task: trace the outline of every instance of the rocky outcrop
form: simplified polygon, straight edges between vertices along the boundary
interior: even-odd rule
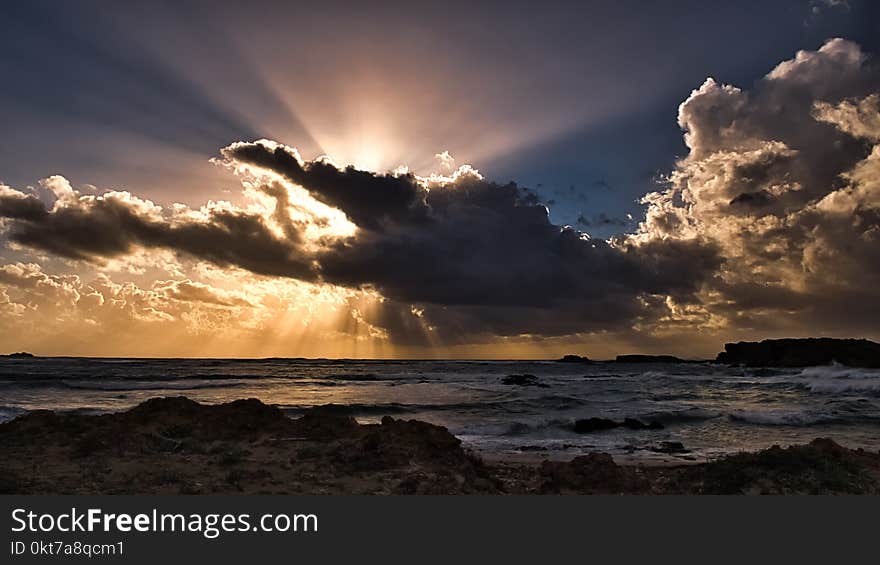
[[[676,441],[663,441],[658,444],[648,449],[656,453],[673,454],[686,454],[691,452],[680,442]]]
[[[585,356],[576,355],[572,354],[568,354],[559,359],[558,358],[558,362],[565,363],[577,363],[588,364],[593,362],[587,357]]]
[[[626,418],[622,421],[616,421],[608,419],[595,417],[579,419],[574,422],[572,429],[575,433],[590,433],[609,430],[617,428],[624,428],[632,430],[655,430],[664,429],[661,423],[654,421],[647,423],[641,421],[633,418]]]
[[[614,361],[618,363],[685,363],[687,361],[671,355],[653,355],[631,354],[626,355],[618,355]]]
[[[539,468],[538,492],[569,494],[845,494],[880,494],[880,454],[847,449],[828,439],[816,439],[809,444],[782,448],[775,446],[759,452],[738,454],[712,462],[671,467],[637,467],[617,464],[608,454],[592,453],[577,457],[570,461],[546,461]],[[663,450],[683,452],[681,444],[671,441]]]
[[[569,462],[545,461],[539,469],[540,477],[539,492],[543,494],[614,494],[646,492],[649,488],[648,482],[633,469],[616,464],[610,455],[602,453],[590,453],[576,458]]]
[[[880,368],[880,344],[863,339],[804,338],[806,339],[774,339],[755,342],[725,343],[725,351],[718,354],[716,362],[720,363],[758,367],[804,367],[830,364],[834,362],[853,367]]]
[[[745,453],[731,456],[720,460],[686,469],[681,478],[699,494],[828,494],[832,493],[863,494],[880,494],[880,455],[844,448],[829,439],[819,438],[809,444],[782,448],[777,446],[755,453]]]
[[[543,388],[550,387],[545,383],[541,383],[536,375],[526,374],[513,374],[502,378],[501,383],[506,385],[525,386],[533,386]]]
[[[539,463],[485,462],[464,450],[459,439],[441,426],[386,417],[376,424],[362,424],[336,411],[316,408],[293,420],[280,410],[252,399],[208,406],[180,397],[150,400],[124,413],[103,415],[59,414],[46,411],[32,412],[0,426],[0,494],[206,494],[210,493],[293,494],[496,494],[500,493],[655,494],[880,493],[880,454],[847,449],[829,440],[815,440],[811,444],[736,455],[708,463],[665,467],[621,465],[606,453],[589,453],[566,461],[544,461]],[[612,421],[597,418],[580,421],[594,431],[616,427],[639,429],[653,426],[637,420]],[[659,453],[680,454],[688,452],[680,442],[666,441],[651,449]]]
[[[178,493],[492,493],[500,490],[479,459],[463,450],[460,440],[438,425],[386,417],[378,424],[359,425],[353,418],[317,408],[293,420],[278,409],[251,398],[218,405],[203,405],[183,397],[151,399],[126,412],[93,416],[35,411],[0,426],[0,474],[6,478],[0,489],[9,492],[66,494],[109,493],[173,494]],[[41,472],[32,472],[37,464]]]
[[[0,354],[0,358],[13,359],[27,359],[36,358],[33,354],[26,352],[17,352],[9,354]]]

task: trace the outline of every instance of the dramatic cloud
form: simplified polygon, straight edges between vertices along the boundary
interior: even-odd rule
[[[390,302],[385,308],[421,308],[423,319],[440,334],[459,335],[462,324],[481,332],[504,335],[527,333],[556,335],[624,327],[643,315],[643,294],[673,295],[687,301],[719,263],[713,247],[696,238],[659,244],[599,241],[573,229],[551,224],[547,210],[528,189],[488,182],[467,166],[448,177],[418,178],[411,174],[381,174],[337,167],[324,159],[305,163],[294,149],[268,141],[232,144],[222,151],[230,167],[257,167],[256,176],[247,181],[254,191],[274,200],[274,204],[261,212],[212,203],[196,212],[180,205],[169,211],[124,192],[108,192],[99,196],[78,193],[60,176],[43,182],[57,198],[47,209],[35,197],[7,189],[3,215],[11,219],[7,234],[13,242],[69,258],[94,261],[129,253],[138,247],[164,248],[222,266],[234,266],[256,273],[377,291]],[[359,229],[351,235],[324,236],[307,242],[306,227],[321,220],[314,217],[296,222],[291,215],[292,201],[302,202],[301,189],[312,199],[342,212]]]
[[[557,334],[627,325],[641,314],[641,294],[672,294],[685,297],[699,289],[704,276],[718,265],[714,250],[697,238],[660,245],[629,246],[626,242],[597,241],[569,227],[552,225],[547,210],[530,191],[512,184],[502,185],[489,182],[467,167],[452,176],[420,179],[412,175],[373,174],[348,168],[341,170],[323,161],[303,162],[294,149],[263,141],[233,144],[222,152],[230,160],[269,169],[308,191],[316,199],[339,209],[361,229],[354,237],[332,241],[315,256],[325,282],[353,287],[371,286],[392,300],[426,307],[424,315],[435,327],[455,327],[459,324],[438,322],[461,315],[476,318],[476,326],[498,334],[520,333]],[[480,312],[473,317],[464,310],[452,313],[437,311],[437,307],[467,307]]]
[[[786,323],[804,333],[863,331],[873,327],[880,312],[880,261],[880,219],[879,148],[874,145],[880,138],[878,98],[880,74],[875,64],[852,42],[834,39],[815,52],[799,52],[795,58],[778,65],[748,92],[709,79],[680,106],[679,117],[690,152],[671,175],[667,191],[647,195],[647,215],[634,239],[648,241],[703,237],[718,245],[725,259],[711,288],[706,289],[702,298],[704,309],[724,315],[728,326],[758,329],[771,328]]]
[[[78,193],[63,177],[53,177],[43,182],[54,193],[56,200],[48,210],[34,195],[28,195],[3,187],[0,193],[0,213],[11,221],[6,235],[14,242],[72,259],[91,260],[114,257],[132,252],[136,247],[167,248],[201,258],[222,266],[237,266],[260,274],[313,279],[312,266],[298,251],[299,240],[294,230],[282,237],[273,232],[262,215],[248,212],[220,203],[211,203],[196,212],[179,205],[167,213],[161,207],[125,192],[110,191],[98,196]]]
[[[781,63],[747,91],[708,79],[681,104],[678,117],[690,152],[673,169],[663,189],[645,196],[646,214],[634,233],[602,241],[570,227],[554,225],[533,191],[516,185],[490,183],[468,166],[454,171],[451,155],[438,154],[444,171],[426,178],[403,172],[379,173],[338,166],[327,158],[305,161],[294,148],[269,141],[239,142],[222,149],[222,163],[241,176],[248,205],[212,201],[198,210],[179,205],[163,208],[125,192],[83,193],[58,176],[43,181],[42,192],[0,186],[0,215],[7,239],[18,246],[93,265],[147,250],[164,250],[186,260],[269,279],[291,280],[373,297],[360,304],[352,293],[336,304],[349,310],[344,322],[371,338],[412,345],[467,342],[478,336],[558,336],[607,333],[656,339],[689,334],[728,336],[744,333],[860,333],[874,328],[880,308],[880,71],[856,44],[835,38],[813,52],[803,52]],[[267,307],[268,294],[247,296],[210,286],[190,274],[155,281],[147,290],[152,316],[180,314],[156,304],[185,303],[201,309],[247,312]],[[5,311],[22,310],[28,302],[11,298],[25,285],[0,278],[0,304]],[[96,294],[82,284],[48,278],[39,289],[70,286],[80,297]],[[583,227],[616,219],[582,216]]]
[[[222,150],[223,155],[233,160],[254,165],[277,172],[295,184],[304,187],[321,202],[341,210],[358,226],[367,229],[380,229],[385,224],[417,224],[425,220],[427,211],[424,199],[426,192],[413,175],[378,174],[349,167],[341,170],[329,161],[323,160],[304,162],[295,149],[267,141],[254,143],[235,143]]]

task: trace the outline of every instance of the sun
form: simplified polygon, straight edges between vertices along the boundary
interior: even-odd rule
[[[331,137],[321,142],[328,159],[341,168],[349,165],[362,171],[381,172],[386,171],[401,164],[394,162],[394,143],[381,132],[361,132],[348,135],[344,137],[336,138]]]

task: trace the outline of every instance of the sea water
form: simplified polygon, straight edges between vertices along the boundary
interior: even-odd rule
[[[186,396],[202,403],[219,403],[242,398],[256,398],[279,407],[293,418],[311,407],[333,405],[331,409],[368,424],[386,416],[421,420],[445,426],[468,447],[486,456],[567,458],[597,450],[622,458],[664,461],[700,461],[734,452],[807,442],[817,437],[829,437],[846,446],[880,450],[880,371],[834,365],[801,369],[747,368],[701,363],[626,364],[614,363],[572,364],[549,361],[378,361],[279,359],[258,360],[41,358],[0,360],[0,422],[34,410],[45,409],[93,414],[124,410],[155,396]],[[629,418],[662,424],[662,429],[633,430],[625,428],[582,434],[572,431],[575,420],[597,416],[618,421]],[[521,386],[502,383],[505,376],[531,374],[541,386]],[[663,453],[664,442],[680,442],[685,449],[676,453]]]

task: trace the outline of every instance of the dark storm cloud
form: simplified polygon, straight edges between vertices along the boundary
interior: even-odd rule
[[[165,248],[197,257],[222,266],[236,266],[264,275],[286,276],[314,280],[312,264],[297,253],[296,240],[280,238],[271,231],[261,216],[237,210],[209,209],[202,218],[164,216],[150,204],[126,193],[110,192],[98,197],[81,195],[72,191],[62,194],[50,209],[34,197],[6,189],[0,196],[0,214],[8,219],[7,237],[16,243],[45,251],[66,258],[92,261],[127,254],[136,247]]]
[[[4,186],[0,185],[0,217],[29,221],[38,221],[46,216],[48,213],[43,203],[35,197],[31,195],[26,195],[8,188]]]
[[[266,217],[234,208],[207,208],[194,217],[192,211],[170,213],[126,193],[110,192],[100,196],[82,195],[66,186],[56,190],[59,200],[50,208],[36,207],[32,198],[10,190],[3,209],[9,238],[17,243],[75,259],[93,260],[125,254],[137,247],[169,249],[224,266],[236,266],[256,273],[330,283],[355,288],[375,288],[389,301],[387,308],[423,305],[425,320],[442,334],[452,335],[464,330],[505,335],[523,333],[566,334],[584,330],[626,326],[640,315],[642,293],[663,293],[688,299],[717,267],[720,260],[712,247],[699,241],[640,244],[594,240],[572,228],[554,225],[535,194],[514,184],[495,184],[468,170],[450,179],[426,183],[411,175],[389,175],[336,167],[324,161],[303,162],[293,149],[268,142],[236,143],[222,151],[228,159],[274,171],[307,191],[318,200],[342,210],[360,229],[351,237],[323,239],[319,248],[307,251],[301,238],[303,226],[290,219],[288,188],[274,181],[263,181],[258,188],[276,200],[275,210]],[[270,227],[271,221],[284,235]]]
[[[671,244],[672,251],[661,245],[639,247],[594,240],[573,229],[554,225],[533,192],[515,185],[490,183],[471,173],[427,188],[411,175],[391,176],[335,167],[325,162],[303,162],[293,149],[268,142],[236,143],[223,151],[228,158],[270,169],[306,189],[313,197],[342,210],[355,223],[364,229],[352,238],[331,244],[316,257],[324,281],[354,287],[372,285],[388,298],[408,303],[489,308],[528,308],[549,310],[552,323],[534,312],[522,317],[513,311],[494,317],[503,320],[491,329],[503,333],[505,327],[521,333],[527,326],[539,331],[564,327],[569,334],[575,326],[624,323],[632,318],[640,292],[659,292],[686,295],[697,289],[705,276],[719,263],[712,249],[697,242]],[[512,323],[519,316],[523,324]],[[483,313],[485,321],[494,318]]]
[[[425,219],[427,210],[424,200],[425,191],[413,176],[408,174],[401,175],[381,174],[358,170],[350,166],[341,170],[329,162],[319,161],[303,162],[295,151],[285,146],[268,142],[240,143],[230,145],[222,150],[223,155],[230,159],[272,170],[310,191],[316,199],[341,210],[358,226],[367,229],[380,229],[383,223],[401,224],[408,223],[419,223]]]
[[[631,220],[623,218],[612,217],[603,212],[591,218],[590,218],[581,213],[576,220],[577,224],[585,228],[596,227],[627,227],[631,222]]]

